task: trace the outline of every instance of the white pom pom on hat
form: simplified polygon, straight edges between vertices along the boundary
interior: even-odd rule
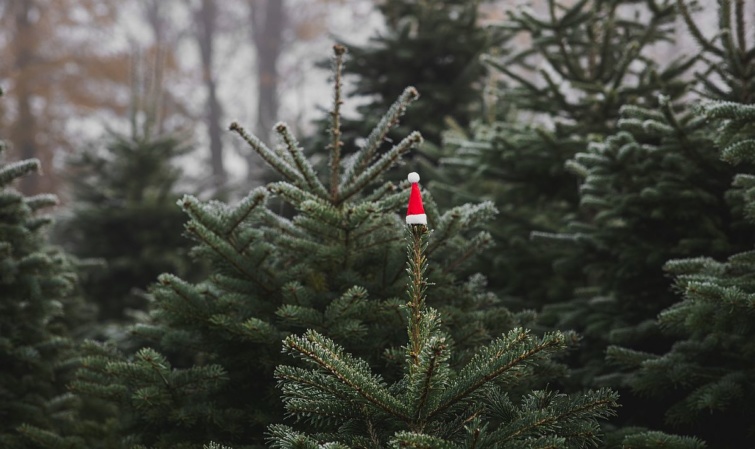
[[[406,218],[406,223],[410,224],[427,225],[427,218],[423,206],[420,190],[418,184],[420,178],[417,172],[413,172],[408,175],[407,179],[411,184],[411,188]]]

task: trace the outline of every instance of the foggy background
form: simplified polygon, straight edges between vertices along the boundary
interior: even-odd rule
[[[125,135],[136,132],[160,134],[179,133],[190,141],[194,150],[182,158],[183,167],[196,190],[211,190],[224,186],[248,187],[259,183],[261,161],[225,130],[234,119],[268,143],[273,123],[285,120],[299,136],[314,133],[313,119],[321,117],[330,100],[329,71],[315,65],[329,59],[334,40],[361,45],[384,27],[372,0],[1,0],[0,5],[0,84],[6,95],[0,102],[0,134],[10,144],[9,159],[40,158],[45,174],[25,177],[19,187],[24,193],[56,192],[66,202],[66,190],[62,178],[66,157],[88,146],[100,144],[110,130]],[[523,2],[514,0],[502,0],[489,2],[483,9],[482,19],[493,23],[501,19],[506,8]],[[676,46],[658,49],[660,58],[667,53],[695,50],[683,42]],[[350,98],[345,107],[346,115],[359,101]]]
[[[19,187],[26,193],[53,192],[66,197],[61,177],[66,156],[103,140],[109,130],[127,135],[153,121],[151,134],[178,133],[190,140],[194,151],[182,159],[188,176],[210,188],[227,183],[254,183],[259,161],[225,130],[234,119],[267,142],[273,123],[283,119],[298,133],[313,131],[311,122],[329,102],[328,70],[314,66],[329,59],[335,37],[360,45],[382,25],[372,1],[296,0],[4,0],[0,2],[0,85],[6,93],[0,104],[0,131],[10,147],[7,158],[14,160],[36,157],[42,160],[44,175],[27,177]]]

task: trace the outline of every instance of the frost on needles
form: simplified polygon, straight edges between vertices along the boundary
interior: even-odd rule
[[[308,368],[283,365],[275,371],[288,413],[309,429],[302,432],[286,425],[272,425],[269,430],[272,447],[278,449],[311,448],[507,448],[584,447],[597,443],[599,432],[598,420],[613,414],[617,398],[615,392],[605,389],[570,395],[544,390],[530,392],[518,400],[508,395],[514,386],[532,375],[534,368],[565,348],[569,335],[557,331],[538,338],[523,328],[515,328],[476,350],[470,361],[458,369],[451,367],[453,344],[441,327],[441,314],[426,305],[427,238],[429,229],[424,225],[409,225],[408,302],[401,308],[407,323],[408,342],[404,347],[402,360],[403,376],[392,383],[373,371],[365,361],[353,356],[332,340],[313,330],[286,337],[283,351],[303,361]]]
[[[405,193],[396,183],[383,179],[388,169],[400,163],[403,156],[423,141],[417,132],[390,146],[385,138],[418,95],[416,89],[406,88],[359,149],[346,151],[341,140],[341,69],[345,48],[335,46],[335,84],[328,148],[305,151],[285,123],[276,124],[277,143],[269,146],[235,123],[230,126],[275,172],[281,180],[253,190],[236,204],[185,197],[178,203],[189,216],[185,232],[198,243],[192,253],[210,264],[211,273],[203,282],[191,283],[171,274],[163,274],[150,291],[154,298],[147,320],[135,326],[134,332],[145,347],[130,357],[94,341],[87,344],[87,362],[73,386],[76,391],[116,402],[121,411],[123,435],[129,442],[147,447],[198,449],[211,440],[240,449],[262,446],[266,428],[285,417],[273,373],[287,358],[280,350],[281,339],[308,330],[333,340],[389,380],[401,377],[402,313],[405,262],[403,249],[404,223],[397,211],[404,207]],[[427,239],[427,255],[439,260],[425,274],[434,285],[434,306],[444,314],[444,328],[457,348],[450,363],[465,363],[475,347],[516,326],[523,318],[501,307],[481,276],[462,277],[459,273],[476,254],[491,245],[491,237],[480,228],[497,212],[491,202],[465,204],[440,213],[429,192],[424,195],[427,218],[436,231]],[[287,203],[284,213],[270,199]]]

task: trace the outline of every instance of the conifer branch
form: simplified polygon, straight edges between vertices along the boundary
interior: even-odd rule
[[[572,61],[571,57],[572,53],[566,47],[567,38],[562,34],[562,27],[560,22],[557,17],[555,9],[556,5],[556,0],[549,0],[549,13],[551,18],[551,22],[556,25],[552,27],[555,34],[555,38],[561,55],[561,60],[566,66],[571,76],[569,78],[578,80],[579,81],[588,81],[582,69],[579,64]],[[580,5],[574,7],[574,9],[578,9],[582,6]]]
[[[419,355],[423,344],[420,337],[421,333],[422,317],[425,300],[425,294],[427,283],[424,277],[427,267],[427,260],[423,252],[427,248],[426,237],[429,229],[424,225],[409,225],[410,229],[411,237],[409,249],[409,258],[407,270],[410,277],[410,281],[408,289],[410,300],[407,306],[410,312],[409,329],[410,356],[412,364],[416,365],[419,359]]]
[[[306,182],[282,156],[269,148],[257,137],[246,132],[242,126],[236,122],[232,122],[228,129],[238,134],[261,158],[286,179],[291,182],[297,185],[306,184]]]
[[[379,148],[389,131],[399,123],[399,119],[404,113],[408,105],[419,98],[419,92],[413,87],[407,87],[381,119],[377,126],[370,133],[365,144],[356,155],[354,161],[348,168],[343,180],[345,186],[353,182],[354,177],[360,175],[366,169],[375,156]]]
[[[310,371],[300,368],[288,366],[280,366],[275,369],[275,377],[279,382],[279,386],[283,391],[286,398],[286,407],[288,410],[288,398],[295,396],[304,399],[314,399],[316,396],[303,393],[301,387],[305,387],[308,391],[315,390],[340,400],[350,403],[353,398],[350,391],[345,389],[343,384],[337,383],[336,379],[325,374],[317,372]]]
[[[521,427],[508,435],[504,435],[504,430],[497,432],[501,441],[511,440],[524,435],[539,428],[556,425],[559,423],[565,423],[571,420],[574,421],[586,416],[597,416],[604,417],[613,414],[613,410],[616,406],[617,394],[607,389],[603,389],[596,391],[590,391],[584,396],[574,399],[569,398],[564,396],[558,397],[548,407],[548,413],[540,419],[527,422]]]
[[[745,21],[744,14],[745,16],[744,0],[735,0],[735,10],[736,32],[739,50],[739,55],[744,55],[747,51],[747,42],[745,30]]]
[[[371,182],[379,176],[387,169],[398,162],[403,155],[423,142],[421,134],[415,131],[405,138],[385,154],[366,170],[354,178],[351,183],[346,185],[341,194],[340,198],[336,204],[340,204],[359,192]]]
[[[724,57],[724,52],[718,48],[705,38],[701,31],[694,21],[687,5],[685,4],[686,0],[677,0],[677,5],[680,13],[690,32],[701,47],[706,50],[720,57]]]
[[[331,141],[329,146],[330,152],[330,177],[331,201],[335,204],[340,204],[339,191],[340,165],[341,163],[341,148],[343,144],[341,140],[341,126],[340,122],[341,116],[340,108],[343,102],[341,98],[342,92],[342,80],[343,56],[346,52],[346,48],[341,45],[334,45],[333,49],[334,53],[334,60],[333,67],[335,79],[333,109],[331,112],[331,125],[330,129]]]
[[[256,188],[240,202],[232,213],[228,217],[228,221],[225,225],[225,234],[227,237],[231,235],[244,220],[246,220],[259,206],[264,205],[267,199],[267,193],[264,188]]]
[[[375,376],[367,374],[364,370],[369,368],[354,364],[360,362],[343,353],[342,349],[326,338],[314,331],[308,330],[303,337],[289,336],[284,341],[284,347],[297,353],[304,359],[317,365],[335,377],[342,383],[351,388],[360,396],[372,405],[385,412],[406,421],[411,420],[403,410],[400,402],[377,381]]]
[[[41,162],[37,159],[29,159],[7,164],[0,169],[0,186],[8,184],[15,179],[30,173],[39,172],[41,167]]]
[[[284,123],[278,123],[275,127],[276,132],[280,135],[291,157],[297,168],[304,178],[307,183],[308,187],[323,198],[327,198],[327,191],[323,185],[317,177],[316,173],[310,162],[306,158],[298,142],[291,132],[288,126]]]
[[[500,338],[478,353],[468,365],[462,370],[452,386],[448,388],[438,406],[427,416],[430,418],[435,417],[461,400],[467,398],[478,389],[509,371],[518,367],[524,367],[524,364],[542,353],[546,353],[564,347],[564,337],[562,333],[549,334],[539,341],[533,341],[527,332],[521,329],[514,329],[505,336]]]

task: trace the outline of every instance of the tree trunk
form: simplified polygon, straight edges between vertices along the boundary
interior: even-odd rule
[[[33,25],[30,16],[34,7],[34,1],[21,1],[16,3],[15,28],[15,35],[11,42],[15,44],[15,71],[21,75],[16,77],[16,83],[14,87],[14,96],[17,102],[18,113],[15,124],[12,128],[11,143],[20,159],[28,159],[38,157],[36,137],[38,124],[32,110],[33,85],[34,81],[32,72],[33,58],[35,46],[35,35]],[[20,191],[27,195],[39,194],[39,175],[32,174],[21,178],[19,187]]]
[[[257,56],[258,94],[257,122],[255,132],[258,137],[265,142],[270,142],[272,128],[279,117],[278,85],[279,77],[277,63],[282,50],[283,31],[285,26],[285,7],[284,0],[249,0],[250,16],[252,24],[252,37]],[[258,169],[259,158],[247,159],[249,172],[251,173]]]
[[[216,33],[216,24],[217,12],[214,0],[202,0],[200,7],[196,14],[198,31],[196,35],[201,57],[203,79],[207,93],[207,113],[206,120],[210,142],[210,152],[213,177],[213,184],[217,187],[223,186],[228,179],[223,164],[223,150],[220,121],[222,116],[222,109],[217,97],[217,87],[213,69],[214,50],[213,45]]]

